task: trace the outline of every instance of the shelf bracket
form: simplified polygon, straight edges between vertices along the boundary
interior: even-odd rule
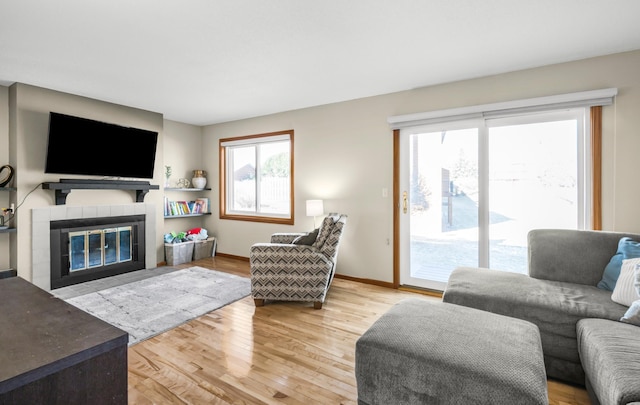
[[[136,191],[136,202],[140,203],[145,201],[144,200],[144,199],[149,190],[147,189],[139,189],[137,190]]]
[[[55,204],[58,205],[65,205],[66,203],[66,198],[71,191],[70,187],[66,189],[55,189]]]

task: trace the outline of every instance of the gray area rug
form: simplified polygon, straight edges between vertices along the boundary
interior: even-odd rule
[[[156,276],[146,279],[67,299],[65,301],[129,333],[129,346],[173,328],[181,324],[250,295],[250,279],[200,267],[192,267]]]

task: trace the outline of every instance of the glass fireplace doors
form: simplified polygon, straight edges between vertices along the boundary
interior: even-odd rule
[[[69,246],[70,272],[71,272],[106,266],[113,264],[132,261],[132,226],[124,226],[126,227],[108,228],[95,230],[83,231],[69,232]]]

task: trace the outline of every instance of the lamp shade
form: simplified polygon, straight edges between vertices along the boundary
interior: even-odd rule
[[[306,215],[309,216],[318,216],[323,215],[324,211],[323,205],[323,201],[321,200],[307,200],[306,203]]]

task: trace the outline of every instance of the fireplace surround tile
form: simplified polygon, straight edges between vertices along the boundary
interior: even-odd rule
[[[46,221],[47,222],[51,220],[51,218],[52,210],[48,209],[32,209],[32,221],[33,223]]]
[[[62,205],[58,206],[55,206],[50,208],[49,220],[53,221],[67,219],[68,215],[67,214],[67,207]]]
[[[93,218],[98,217],[97,211],[98,211],[96,206],[85,206],[87,207],[82,207],[82,218]]]
[[[82,214],[83,212],[84,207],[68,206],[67,207],[67,215],[66,219],[74,219],[83,218]]]
[[[110,206],[98,206],[97,209],[96,217],[106,217],[111,215],[111,210]]]

